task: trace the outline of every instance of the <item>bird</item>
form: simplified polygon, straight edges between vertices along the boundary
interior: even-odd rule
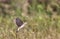
[[[23,21],[21,19],[17,18],[16,19],[16,24],[19,28],[23,23]]]
[[[17,17],[15,21],[17,26],[18,26],[17,32],[27,24],[27,22],[23,22],[20,18]]]

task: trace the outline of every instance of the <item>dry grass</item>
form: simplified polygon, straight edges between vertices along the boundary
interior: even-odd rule
[[[3,16],[2,14],[1,14],[2,12],[0,13],[0,39],[60,39],[60,15],[54,15],[55,12],[54,13],[52,13],[53,12],[48,10],[47,15],[44,9],[44,5],[42,4],[41,5],[37,3],[37,5],[35,5],[36,3],[35,3],[37,1],[33,2],[32,6],[30,6],[30,13],[27,14],[27,17],[24,16],[22,16],[22,10],[20,9],[23,6],[24,7],[24,4],[20,3],[21,2],[21,0],[18,1],[17,2],[15,1],[16,3],[14,4],[14,2],[12,3],[12,6],[15,6],[16,8],[15,10],[12,10],[13,12],[10,11],[12,13],[6,13],[6,15]],[[20,31],[16,33],[16,29],[17,29],[17,27],[16,24],[13,22],[15,17],[18,17],[21,18],[24,21],[25,19],[29,23],[23,28]],[[59,12],[60,8],[59,8],[57,13],[60,13],[60,11]],[[23,13],[24,15],[25,13]],[[9,10],[9,9],[6,9]],[[15,5],[15,4],[17,4]],[[21,5],[23,5],[21,6]],[[12,14],[14,14],[12,15]],[[4,17],[4,16],[6,16]],[[20,1],[20,2],[19,2]],[[20,4],[21,4],[21,5]],[[0,7],[1,8],[1,7]],[[49,9],[49,8],[48,8]],[[25,10],[25,9],[24,9]],[[24,12],[25,12],[25,11]],[[3,13],[4,14],[4,13]],[[52,14],[52,15],[51,15]]]

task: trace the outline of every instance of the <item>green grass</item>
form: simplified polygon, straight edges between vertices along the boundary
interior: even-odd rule
[[[49,12],[46,14],[45,9],[44,11],[43,5],[37,5],[35,8],[35,5],[29,8],[31,8],[31,15],[28,14],[28,17],[26,17],[22,16],[22,11],[19,9],[17,8],[13,11],[15,11],[14,15],[9,14],[11,15],[5,15],[5,17],[2,16],[4,15],[0,15],[0,39],[60,39],[60,15],[55,15],[55,18],[51,17],[48,16],[51,14],[48,14]],[[17,26],[14,22],[14,18],[17,17],[18,17],[22,19],[23,21],[26,20],[28,24],[17,33],[16,32]],[[11,4],[14,5],[14,4],[15,3]],[[34,8],[33,9],[33,7],[34,7]],[[37,8],[36,9],[36,7],[37,7]],[[16,38],[16,36],[17,36],[17,37]]]

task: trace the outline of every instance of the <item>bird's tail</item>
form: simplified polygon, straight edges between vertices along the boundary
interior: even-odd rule
[[[24,27],[27,23],[26,21],[24,24],[19,27],[18,26],[17,32]]]

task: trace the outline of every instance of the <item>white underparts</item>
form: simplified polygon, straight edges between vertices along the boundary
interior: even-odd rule
[[[18,27],[17,31],[18,31],[24,27],[27,23],[26,21],[24,24],[19,27]]]

